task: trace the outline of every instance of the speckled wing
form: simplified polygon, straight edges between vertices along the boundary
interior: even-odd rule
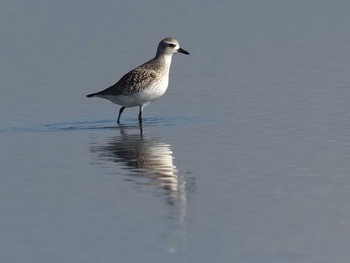
[[[146,88],[153,82],[156,80],[157,75],[156,71],[148,69],[142,68],[136,68],[123,76],[117,83],[106,89],[100,92],[90,95],[95,96],[109,96],[128,95],[133,93],[137,93]]]

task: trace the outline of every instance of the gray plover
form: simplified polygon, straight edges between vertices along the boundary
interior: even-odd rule
[[[115,84],[106,89],[99,92],[87,95],[87,97],[100,97],[109,100],[114,103],[122,106],[119,111],[117,122],[119,125],[121,115],[125,108],[139,106],[139,113],[138,117],[140,125],[142,122],[142,112],[143,108],[153,101],[160,98],[164,94],[167,89],[169,80],[169,72],[173,53],[178,52],[189,55],[189,52],[181,48],[177,40],[169,37],[170,38],[164,38],[158,45],[156,56],[152,59],[127,73]]]

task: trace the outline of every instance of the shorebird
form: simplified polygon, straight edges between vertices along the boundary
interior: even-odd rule
[[[169,73],[172,57],[173,54],[179,52],[188,55],[190,53],[181,48],[178,41],[174,38],[168,37],[161,40],[158,46],[156,54],[154,58],[130,71],[126,74],[115,84],[106,89],[99,92],[87,95],[87,97],[100,97],[109,100],[114,103],[122,106],[119,110],[117,121],[120,125],[120,118],[125,108],[139,106],[139,113],[138,118],[140,125],[142,122],[142,114],[143,108],[153,101],[159,99],[164,94],[167,89],[169,81]]]

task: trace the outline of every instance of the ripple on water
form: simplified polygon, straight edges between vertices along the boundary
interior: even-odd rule
[[[118,129],[119,127],[115,121],[109,120],[92,120],[90,121],[74,121],[45,124],[34,126],[22,127],[18,127],[0,128],[0,133],[23,133],[46,132],[56,132],[92,130],[107,129]],[[177,117],[173,118],[159,117],[157,118],[148,118],[144,120],[143,124],[143,128],[150,126],[151,127],[164,127],[179,126],[198,123],[212,121],[216,120],[199,117]],[[129,128],[139,128],[138,122],[133,119],[125,119],[123,124],[121,126]]]

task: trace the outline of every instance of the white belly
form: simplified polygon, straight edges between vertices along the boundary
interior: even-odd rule
[[[105,98],[110,100],[114,103],[125,107],[145,106],[147,105],[151,102],[158,99],[166,92],[168,85],[168,76],[161,80],[161,82],[155,83],[155,84],[148,87],[137,93],[130,94],[126,96],[125,95],[113,96],[109,96]]]

